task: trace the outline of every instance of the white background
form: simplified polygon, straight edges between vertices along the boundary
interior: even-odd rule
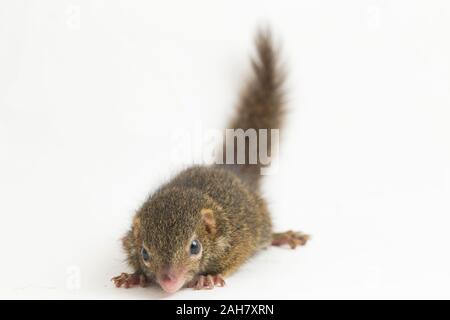
[[[81,1],[0,1],[0,220],[0,298],[178,298],[276,298],[450,298],[450,36],[450,3],[446,1],[329,0],[291,1]],[[119,240],[129,226],[132,215],[152,190],[178,172],[183,165],[174,161],[172,132],[181,129],[191,133],[196,125],[220,129],[232,111],[252,50],[252,36],[260,23],[269,23],[283,46],[283,58],[289,72],[290,113],[283,137],[278,173],[265,179],[264,189],[278,230],[299,229],[314,235],[308,246],[295,250],[272,248],[259,254],[227,280],[227,287],[208,291],[183,290],[169,297],[156,288],[116,289],[108,279],[127,269]]]

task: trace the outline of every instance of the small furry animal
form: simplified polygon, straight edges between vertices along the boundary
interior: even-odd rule
[[[217,164],[206,166],[194,166],[182,172],[151,195],[137,212],[132,222],[131,228],[123,238],[123,246],[127,255],[127,261],[134,271],[130,274],[124,273],[112,279],[117,287],[145,286],[149,283],[156,282],[168,293],[172,293],[185,286],[197,289],[208,289],[225,284],[224,278],[235,270],[257,251],[271,245],[279,246],[286,244],[293,248],[299,245],[304,245],[309,238],[306,234],[291,231],[280,233],[273,233],[271,220],[265,200],[261,196],[259,190],[262,163],[258,160],[255,164],[250,164],[249,157],[250,143],[245,139],[245,154],[246,160],[244,164]],[[240,96],[236,115],[229,127],[237,129],[279,129],[284,111],[284,94],[283,90],[284,76],[277,59],[277,52],[274,48],[271,33],[267,30],[260,30],[256,37],[257,58],[252,60],[252,73]]]

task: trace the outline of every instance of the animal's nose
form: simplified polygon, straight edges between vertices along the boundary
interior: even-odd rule
[[[172,266],[167,266],[163,268],[162,269],[160,274],[161,280],[166,281],[173,281],[177,280],[180,276],[180,270],[177,269]]]
[[[166,292],[172,293],[178,290],[182,287],[185,282],[185,275],[183,271],[174,269],[167,268],[163,270],[162,270],[158,278],[157,279],[158,282],[161,286]]]
[[[170,271],[167,271],[162,274],[162,279],[165,281],[171,281],[176,280],[177,276],[175,275],[176,274]]]

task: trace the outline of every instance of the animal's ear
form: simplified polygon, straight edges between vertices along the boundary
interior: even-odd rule
[[[213,210],[208,208],[205,208],[201,210],[201,212],[202,218],[207,232],[210,234],[215,234],[216,230],[216,223]]]
[[[135,216],[132,223],[132,234],[136,242],[140,245],[141,239],[140,240],[141,228],[141,220],[139,216]]]

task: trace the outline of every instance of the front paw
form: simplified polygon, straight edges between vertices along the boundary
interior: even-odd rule
[[[196,290],[213,289],[215,286],[222,287],[226,284],[222,276],[220,274],[218,275],[200,275],[190,282],[187,286],[187,287],[192,288]]]
[[[114,277],[110,280],[114,282],[114,283],[117,288],[124,286],[126,288],[128,288],[139,285],[139,286],[144,287],[147,285],[147,279],[145,275],[140,273],[136,273],[130,274],[126,273],[122,273],[121,275]]]

